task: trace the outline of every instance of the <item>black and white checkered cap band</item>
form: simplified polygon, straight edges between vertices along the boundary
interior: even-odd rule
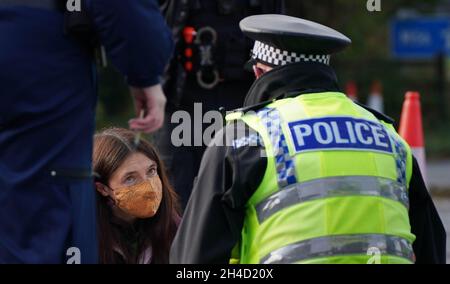
[[[255,60],[259,60],[266,63],[277,66],[281,66],[286,65],[290,63],[303,62],[314,62],[321,63],[326,65],[330,65],[330,55],[311,55],[299,54],[294,52],[284,51],[256,40],[252,53],[252,58]]]

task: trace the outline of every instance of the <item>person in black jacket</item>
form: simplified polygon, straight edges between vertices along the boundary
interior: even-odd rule
[[[252,44],[242,33],[239,29],[238,24],[240,20],[250,15],[265,13],[283,13],[283,1],[277,0],[165,0],[163,6],[168,24],[172,27],[176,45],[175,55],[168,70],[164,87],[165,92],[168,98],[166,122],[163,128],[155,137],[155,142],[169,170],[170,176],[175,189],[180,196],[183,210],[187,204],[198,169],[206,146],[202,138],[203,133],[211,124],[202,121],[203,115],[212,110],[218,111],[222,108],[229,111],[241,106],[245,97],[246,92],[250,87],[253,81],[251,74],[242,68],[247,60]],[[186,111],[191,117],[190,124],[193,136],[188,138],[190,143],[174,146],[172,135],[175,129],[181,125],[180,121],[172,120],[173,114],[180,111]],[[201,118],[197,122],[196,117]]]

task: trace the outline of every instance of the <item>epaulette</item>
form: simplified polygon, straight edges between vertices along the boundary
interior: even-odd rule
[[[250,106],[237,109],[232,111],[233,112],[237,112],[246,113],[250,111],[256,111],[260,110],[271,103],[272,103],[276,100],[269,100],[271,101],[266,101]]]
[[[394,124],[395,122],[395,120],[394,119],[390,117],[367,106],[363,104],[356,102],[354,102],[354,103],[368,111],[374,115],[377,119],[381,120],[390,124]]]

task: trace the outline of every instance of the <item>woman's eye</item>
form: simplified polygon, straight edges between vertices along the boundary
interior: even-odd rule
[[[158,173],[157,172],[156,168],[151,168],[148,172],[148,176],[151,176],[149,177],[154,176]]]
[[[125,181],[125,182],[127,185],[135,183],[136,179],[132,176],[130,176],[126,178]]]

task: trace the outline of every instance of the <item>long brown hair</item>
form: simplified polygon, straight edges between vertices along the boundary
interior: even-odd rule
[[[112,175],[120,166],[129,155],[137,152],[145,155],[156,163],[157,167],[157,172],[162,182],[163,196],[160,207],[156,215],[153,218],[137,220],[145,238],[138,241],[138,252],[141,253],[150,245],[152,246],[152,263],[168,263],[170,247],[176,232],[180,217],[179,212],[178,199],[168,180],[163,163],[160,159],[157,153],[150,143],[142,138],[138,146],[134,146],[134,133],[129,130],[117,128],[111,128],[103,131],[96,135],[94,139],[93,169],[97,176],[97,181],[105,185],[109,186],[109,180]],[[129,244],[123,241],[114,231],[112,227],[111,220],[113,217],[111,208],[108,204],[108,198],[103,196],[97,192],[97,208],[99,248],[100,263],[114,263],[115,259],[114,248],[119,249],[124,256],[125,262],[134,263],[138,259],[131,259]]]

